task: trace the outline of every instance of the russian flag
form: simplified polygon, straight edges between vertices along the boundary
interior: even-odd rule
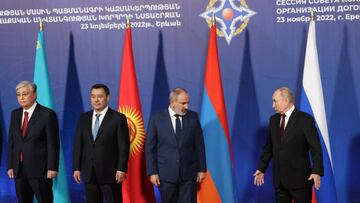
[[[202,127],[204,136],[206,155],[206,160],[208,168],[206,176],[199,189],[198,194],[198,202],[203,203],[215,203],[219,202],[230,203],[234,203],[238,202],[236,191],[236,185],[233,170],[231,148],[231,142],[230,138],[223,93],[221,77],[218,58],[216,31],[215,25],[211,25],[210,35],[205,75],[205,84],[203,94],[200,120]]]
[[[337,203],[337,198],[334,177],[330,143],[327,125],[324,101],[320,72],[316,42],[315,22],[312,20],[309,26],[305,58],[303,76],[300,109],[314,116],[316,123],[321,135],[320,138],[322,146],[324,163],[324,177],[322,177],[320,190],[316,192],[316,197],[313,196],[313,202],[326,203]]]

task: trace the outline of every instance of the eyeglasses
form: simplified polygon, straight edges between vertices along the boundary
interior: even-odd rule
[[[18,97],[23,97],[21,96],[26,97],[32,94],[31,92],[26,92],[22,93],[16,93],[17,98]]]

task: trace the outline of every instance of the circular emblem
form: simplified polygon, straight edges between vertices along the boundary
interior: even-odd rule
[[[142,150],[144,145],[145,137],[144,125],[142,117],[139,111],[131,106],[127,105],[125,106],[121,106],[118,111],[122,113],[126,116],[127,120],[128,127],[130,139],[130,156],[134,156],[135,155]]]

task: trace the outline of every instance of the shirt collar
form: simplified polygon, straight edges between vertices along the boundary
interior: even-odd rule
[[[102,111],[98,113],[94,110],[93,111],[93,117],[97,116],[95,115],[97,114],[101,114],[101,116],[104,116],[107,112],[109,107],[107,105]]]
[[[169,105],[168,109],[169,113],[171,116],[175,116],[176,114],[171,108]]]
[[[23,107],[23,114],[25,111],[29,113],[29,115],[31,115],[35,109],[37,105],[37,102],[33,102],[35,103],[28,109],[24,109]]]
[[[293,104],[292,107],[285,113],[286,117],[286,118],[290,118],[291,115],[295,108],[295,107]]]

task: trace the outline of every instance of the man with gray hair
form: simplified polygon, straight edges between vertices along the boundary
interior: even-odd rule
[[[197,190],[197,183],[200,183],[205,177],[206,168],[205,149],[202,131],[197,113],[192,111],[188,110],[189,96],[186,90],[182,88],[175,88],[170,93],[169,98],[170,102],[169,107],[153,115],[150,120],[147,131],[145,149],[147,173],[150,177],[150,180],[153,185],[159,187],[161,198],[163,203],[195,203],[197,200],[196,194]]]
[[[9,131],[7,171],[9,178],[15,178],[15,186],[18,202],[25,203],[32,203],[34,193],[39,203],[49,203],[53,202],[52,179],[57,176],[59,161],[59,148],[60,144],[59,137],[59,128],[56,113],[52,110],[43,106],[36,102],[37,95],[36,90],[36,85],[28,81],[22,81],[16,87],[16,96],[20,107],[12,111]]]
[[[296,203],[310,203],[312,198],[312,184],[318,190],[320,187],[320,176],[324,175],[322,150],[319,137],[313,117],[306,113],[296,109],[294,105],[294,96],[290,89],[286,87],[281,87],[275,91],[272,98],[273,104],[272,106],[277,113],[270,117],[269,132],[269,136],[263,150],[258,168],[254,174],[254,184],[260,186],[264,184],[264,174],[270,161],[273,160],[273,181],[275,189],[276,202],[281,203],[290,203],[293,201]],[[310,161],[309,152],[311,155],[311,163]]]

